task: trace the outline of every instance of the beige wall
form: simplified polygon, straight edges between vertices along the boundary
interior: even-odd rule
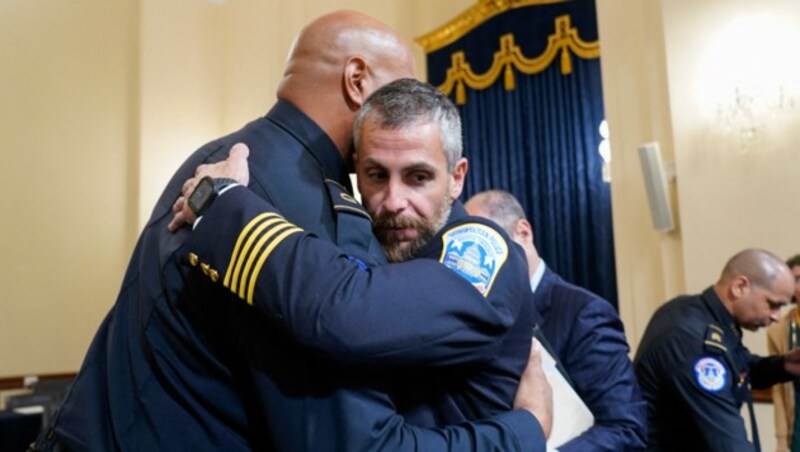
[[[120,283],[132,244],[133,228],[132,159],[136,150],[132,127],[135,121],[136,56],[137,10],[135,2],[126,0],[106,1],[55,2],[44,0],[5,0],[0,3],[0,29],[4,30],[0,53],[0,209],[4,220],[0,229],[0,301],[0,377],[27,372],[70,371],[77,367],[93,334],[105,314]]]

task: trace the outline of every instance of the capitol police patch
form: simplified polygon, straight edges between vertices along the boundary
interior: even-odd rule
[[[708,357],[703,357],[696,362],[694,366],[694,370],[697,382],[700,387],[710,392],[717,392],[725,388],[727,380],[727,369],[721,362],[714,358]]]
[[[495,278],[508,256],[509,251],[507,243],[499,233],[490,227],[479,223],[466,223],[449,230],[443,235],[443,249],[440,262],[463,277],[479,290],[484,296],[488,296]]]

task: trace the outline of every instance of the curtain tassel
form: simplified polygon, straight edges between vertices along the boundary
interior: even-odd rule
[[[560,59],[561,59],[561,70],[563,75],[568,75],[572,73],[571,57],[567,48],[562,48]]]
[[[506,91],[513,91],[516,87],[515,82],[515,78],[512,66],[512,64],[508,63],[505,68],[504,75],[504,87]]]
[[[466,92],[465,87],[463,81],[459,81],[456,85],[456,104],[459,105],[464,105],[466,102]]]

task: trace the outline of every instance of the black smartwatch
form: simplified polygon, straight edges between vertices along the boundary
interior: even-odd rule
[[[236,180],[228,178],[213,178],[206,176],[201,179],[188,199],[189,208],[194,212],[197,217],[200,217],[207,208],[211,205],[218,195],[221,190],[229,185],[238,183]]]

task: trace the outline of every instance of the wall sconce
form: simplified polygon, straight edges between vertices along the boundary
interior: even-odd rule
[[[800,36],[791,14],[782,13],[780,8],[766,8],[758,2],[754,2],[749,7],[732,8],[731,14],[719,19],[707,41],[702,44],[705,50],[695,67],[697,73],[696,84],[698,105],[708,116],[710,130],[724,139],[726,147],[737,149],[744,153],[767,150],[772,147],[772,135],[777,136],[783,127],[782,121],[790,116],[788,111],[795,108],[795,98],[800,91],[800,60],[791,57],[795,52]]]
[[[604,118],[599,125],[599,135],[603,138],[598,147],[598,152],[603,160],[602,173],[602,178],[604,182],[609,183],[611,182],[611,170],[610,166],[611,160],[611,152],[609,138],[609,130],[607,122]]]
[[[717,104],[717,119],[718,125],[722,132],[738,141],[742,151],[748,152],[766,149],[769,145],[768,124],[772,123],[790,110],[795,108],[795,100],[793,96],[789,95],[784,85],[778,85],[775,89],[769,90],[762,89],[758,91],[744,88],[740,86],[733,86],[733,96],[727,101]]]

